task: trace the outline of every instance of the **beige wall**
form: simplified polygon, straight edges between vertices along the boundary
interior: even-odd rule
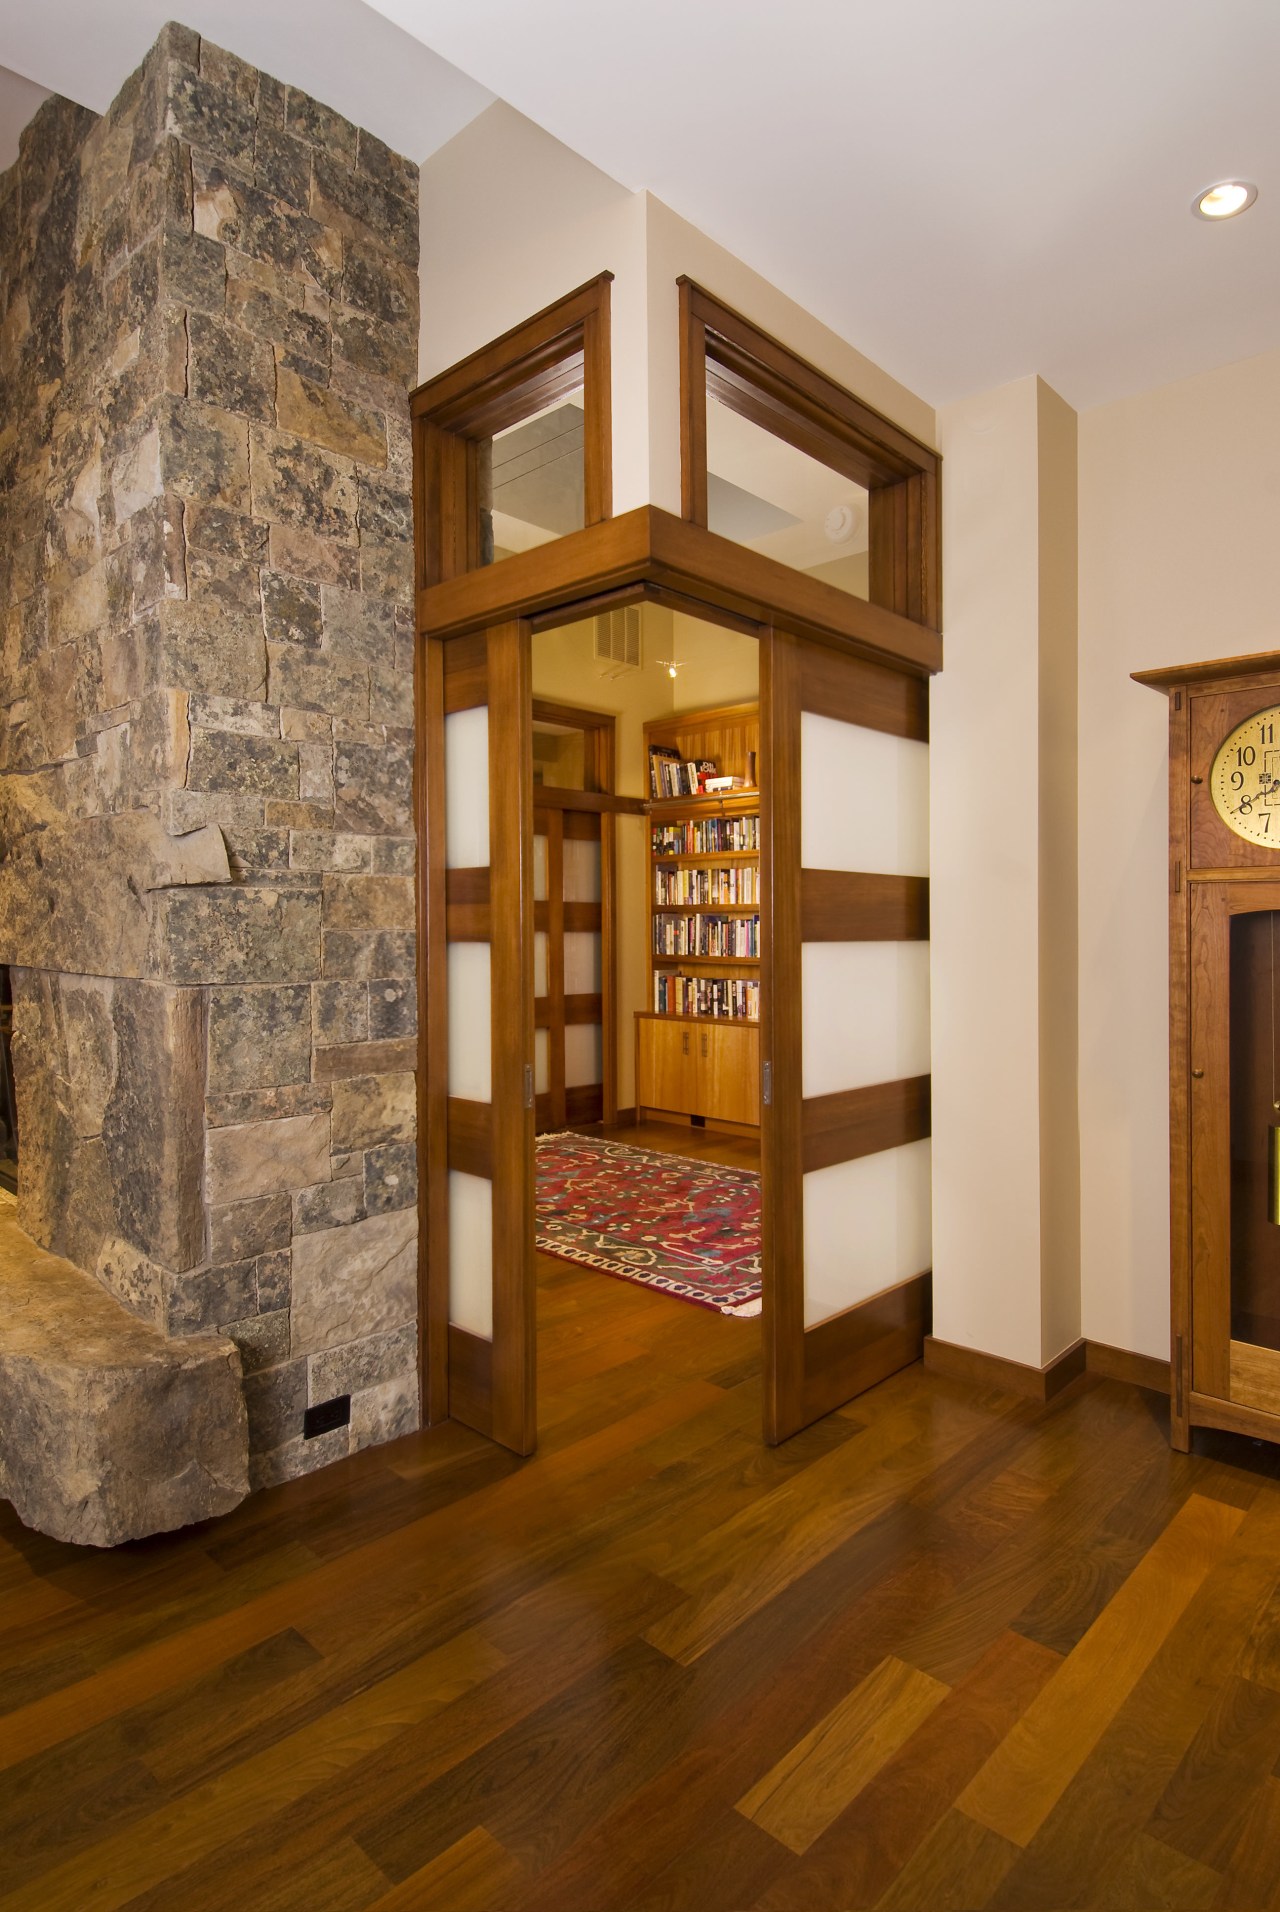
[[[1164,1357],[1168,1352],[1167,899],[1167,708],[1164,698],[1129,681],[1134,669],[1280,648],[1276,611],[1276,528],[1280,505],[1280,353],[1269,353],[1084,414],[1080,427],[1080,1081],[1084,1332],[1094,1339]]]
[[[944,457],[943,510],[947,660],[931,691],[931,880],[934,1222],[934,1332],[939,1338],[1039,1366],[1039,1019],[1037,877],[1039,832],[1036,774],[1038,735],[1037,390],[1031,378],[941,410],[938,427]]]
[[[943,510],[947,660],[931,697],[931,876],[934,1180],[934,1332],[939,1338],[1040,1367],[1079,1334],[1078,1252],[1076,1247],[1075,986],[1075,415],[1039,380],[1032,377],[943,409],[938,421],[944,458]]]

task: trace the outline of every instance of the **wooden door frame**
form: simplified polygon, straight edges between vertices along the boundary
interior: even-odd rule
[[[761,639],[762,838],[773,834],[773,777],[791,771],[769,763],[764,744],[783,717],[773,704],[783,693],[775,664],[800,637],[918,681],[942,668],[940,633],[881,605],[868,603],[649,505],[479,570],[420,587],[417,597],[416,685],[419,747],[415,754],[415,810],[421,859],[418,963],[421,1002],[419,1073],[419,1272],[423,1421],[427,1426],[448,1417],[450,1388],[447,1195],[450,1154],[447,1091],[447,1011],[444,982],[445,925],[443,736],[445,646],[463,667],[495,626],[513,625],[528,633],[647,598]],[[795,1267],[777,1230],[791,1225],[770,1193],[804,1156],[801,1133],[777,1133],[770,1109],[762,1112],[762,1189],[768,1245],[765,1337],[779,1333],[796,1282],[777,1287],[776,1270]],[[767,968],[761,1056],[773,1071],[799,1068],[799,990]],[[800,910],[799,885],[774,886],[762,859],[762,947],[772,952],[779,908]],[[783,1401],[766,1402],[765,1436],[776,1441],[794,1429],[801,1382],[792,1376]],[[768,867],[800,869],[795,855],[778,844]],[[532,1281],[521,1303],[532,1315]],[[491,753],[491,803],[496,769]],[[525,1399],[534,1399],[530,1374]]]

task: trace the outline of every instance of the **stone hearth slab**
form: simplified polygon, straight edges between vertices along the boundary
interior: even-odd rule
[[[231,1341],[211,1335],[171,1340],[124,1308],[90,1276],[39,1248],[17,1225],[11,1197],[0,1206],[0,1491],[26,1524],[59,1540],[105,1548],[229,1512],[248,1494],[248,1436],[238,1352]]]

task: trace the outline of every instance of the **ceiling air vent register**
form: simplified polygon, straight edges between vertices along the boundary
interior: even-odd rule
[[[642,667],[641,610],[640,605],[629,605],[598,616],[595,622],[595,655],[598,675],[611,679]]]

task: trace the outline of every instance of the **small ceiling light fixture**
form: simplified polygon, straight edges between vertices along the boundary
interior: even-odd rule
[[[1249,208],[1255,201],[1258,189],[1253,183],[1242,180],[1229,179],[1214,183],[1198,193],[1192,203],[1192,212],[1198,217],[1207,221],[1219,221],[1235,216]]]

